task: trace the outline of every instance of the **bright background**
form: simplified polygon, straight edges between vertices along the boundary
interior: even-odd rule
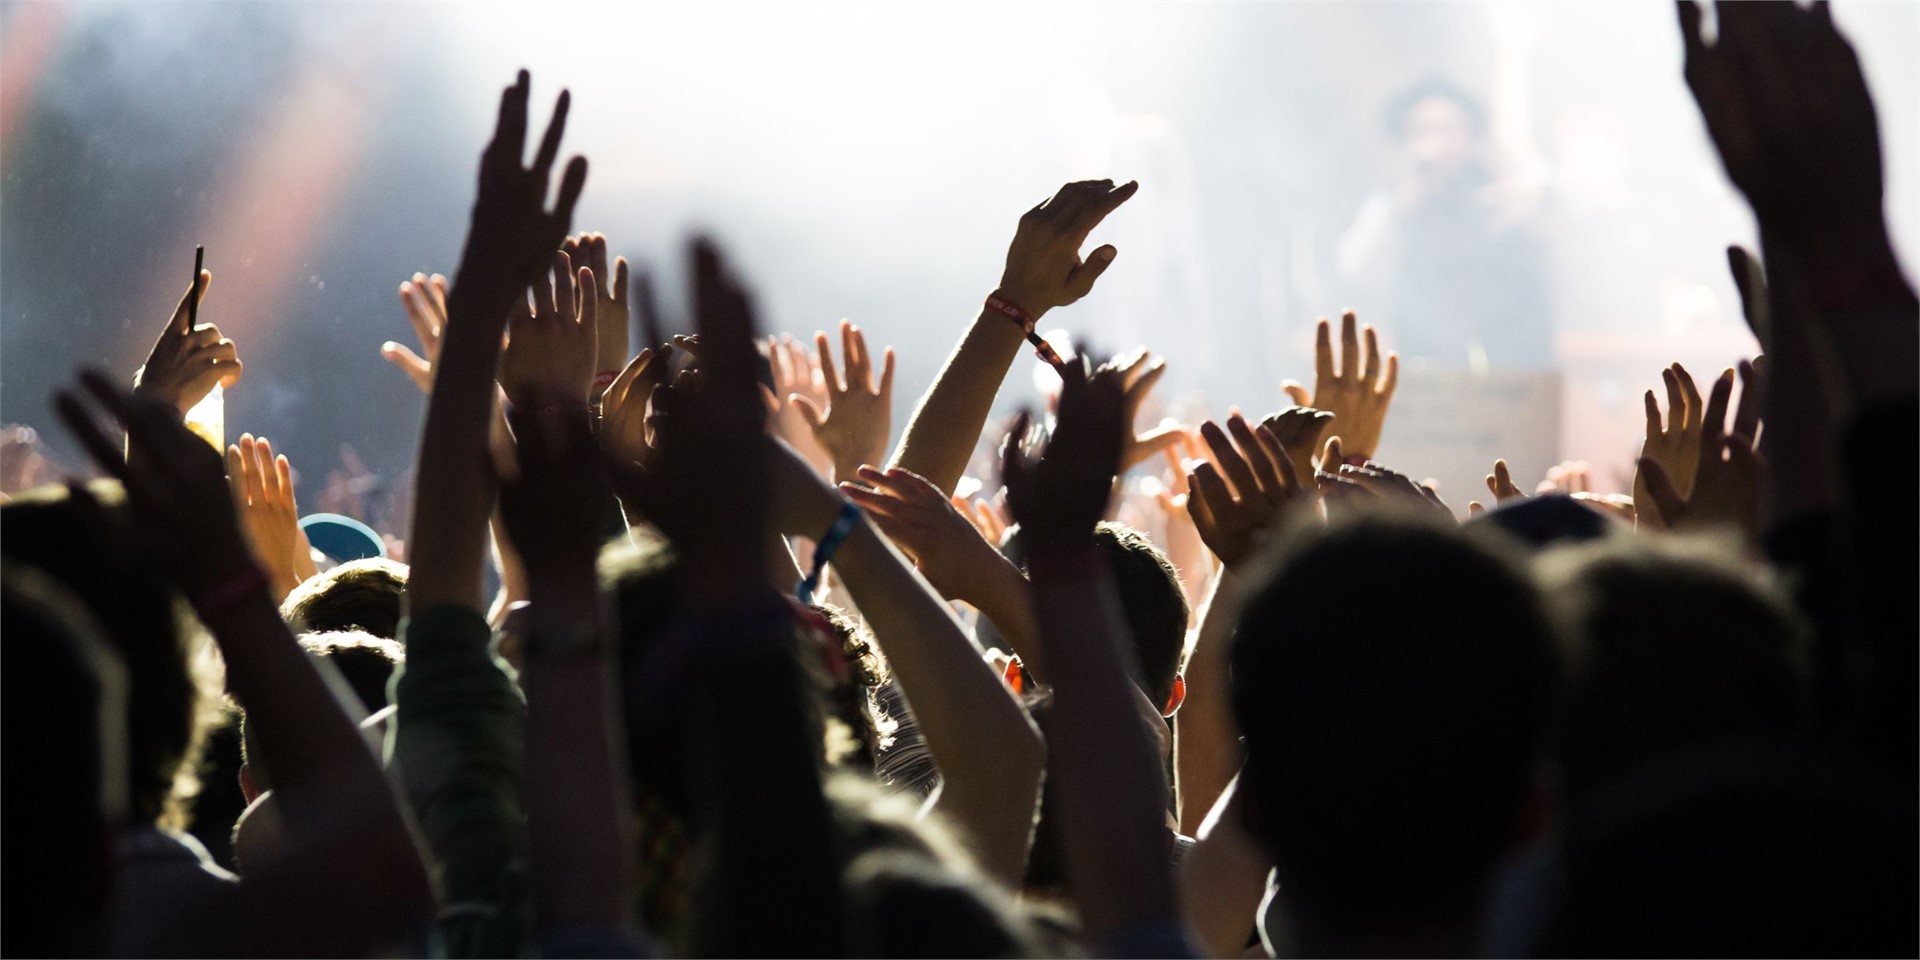
[[[575,97],[566,147],[593,162],[575,227],[608,232],[617,251],[653,267],[676,314],[682,239],[694,228],[716,232],[756,286],[768,327],[804,335],[848,316],[901,354],[895,431],[997,275],[1016,216],[1069,178],[1140,179],[1142,192],[1094,235],[1122,252],[1093,297],[1048,321],[1113,351],[1144,342],[1170,359],[1164,397],[1179,409],[1277,408],[1282,377],[1309,379],[1312,320],[1351,305],[1392,335],[1393,324],[1332,282],[1332,248],[1365,196],[1382,185],[1389,148],[1379,111],[1396,90],[1436,73],[1489,97],[1496,51],[1521,50],[1532,139],[1549,182],[1543,226],[1563,361],[1562,449],[1595,462],[1601,489],[1620,489],[1642,425],[1639,396],[1672,358],[1712,373],[1751,349],[1722,260],[1725,243],[1752,242],[1752,221],[1719,172],[1683,83],[1673,7],[1666,3],[1460,3],[1344,4],[338,4],[8,3],[0,14],[0,417],[55,433],[46,395],[85,362],[131,374],[178,296],[198,241],[216,278],[201,316],[239,340],[248,375],[227,397],[227,437],[263,432],[294,457],[305,499],[349,443],[375,474],[394,479],[410,464],[423,401],[376,353],[383,339],[411,340],[393,291],[411,272],[452,269],[499,90],[521,65],[532,69],[539,117],[563,84]],[[1908,252],[1920,236],[1915,161],[1920,144],[1920,4],[1839,1],[1834,12],[1859,47],[1880,106],[1896,235]],[[1036,400],[1023,364],[1001,395],[1004,408]]]

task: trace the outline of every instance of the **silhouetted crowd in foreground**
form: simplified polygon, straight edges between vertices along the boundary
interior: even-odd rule
[[[1884,227],[1881,140],[1859,65],[1824,4],[1722,3],[1713,43],[1681,0],[1687,82],[1762,240],[1727,257],[1763,354],[1702,377],[1674,363],[1645,394],[1646,437],[1631,494],[1597,495],[1579,464],[1562,465],[1530,493],[1498,462],[1463,523],[1435,489],[1376,459],[1399,362],[1352,313],[1320,322],[1313,379],[1272,415],[1140,428],[1165,363],[1143,348],[1106,360],[1094,306],[1054,318],[1086,341],[1050,344],[1035,323],[1091,294],[1118,251],[1084,245],[1140,184],[1072,182],[1018,218],[1002,274],[891,448],[895,356],[848,323],[808,344],[765,333],[736,270],[711,241],[689,244],[690,335],[664,337],[647,277],[571,221],[589,166],[560,156],[569,96],[540,123],[525,72],[502,95],[458,269],[399,286],[419,347],[381,347],[428,397],[408,508],[303,522],[290,463],[266,438],[212,436],[191,414],[218,387],[243,390],[238,347],[198,314],[212,274],[199,269],[134,380],[83,370],[55,407],[102,477],[10,490],[0,513],[6,956],[1215,956],[1912,955],[1920,943],[1920,838],[1916,831],[1920,312]],[[1030,352],[1059,375],[1049,411],[988,422],[1001,381]],[[10,481],[46,473],[21,428],[9,438]]]

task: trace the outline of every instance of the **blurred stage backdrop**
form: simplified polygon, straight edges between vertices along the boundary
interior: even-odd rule
[[[1754,349],[1723,262],[1725,243],[1753,243],[1752,221],[1720,173],[1682,80],[1674,9],[1668,3],[902,4],[241,4],[8,2],[0,24],[0,419],[37,426],[68,464],[79,459],[56,433],[46,395],[81,363],[132,373],[182,290],[198,242],[216,279],[200,316],[239,340],[247,375],[227,396],[226,435],[265,434],[293,457],[309,512],[332,474],[329,501],[391,489],[410,465],[423,400],[377,353],[384,339],[412,342],[394,290],[413,271],[452,271],[499,91],[522,65],[532,70],[540,117],[563,84],[575,99],[565,147],[593,163],[575,228],[607,232],[616,250],[651,270],[676,321],[685,235],[700,228],[722,237],[756,287],[768,329],[806,335],[848,316],[900,354],[895,431],[989,288],[993,288],[1016,217],[1069,178],[1140,179],[1142,191],[1094,235],[1122,252],[1094,295],[1047,323],[1110,352],[1146,343],[1170,360],[1156,415],[1279,408],[1282,377],[1312,381],[1312,321],[1351,306],[1405,354],[1402,389],[1380,455],[1464,509],[1495,454],[1509,456],[1524,487],[1561,455],[1590,458],[1601,491],[1625,490],[1643,419],[1640,396],[1676,358],[1706,378]],[[1920,236],[1920,5],[1840,1],[1834,12],[1859,47],[1880,108],[1895,234],[1910,257]],[[1039,401],[1024,359],[1001,397],[1002,411]]]

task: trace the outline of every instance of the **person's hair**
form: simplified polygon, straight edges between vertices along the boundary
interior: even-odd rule
[[[376,557],[350,561],[306,580],[290,593],[281,606],[282,616],[297,633],[316,633],[358,631],[397,641],[408,571],[407,565],[385,558]]]
[[[326,661],[345,683],[360,704],[362,715],[379,711],[389,704],[389,686],[395,673],[404,660],[404,648],[396,641],[363,632],[332,632],[302,635],[298,639],[299,646],[311,657]],[[263,790],[271,785],[266,770],[252,756],[255,750],[254,734],[247,723],[243,704],[233,703],[231,711],[240,729],[240,759],[251,767],[251,774]]]
[[[1531,788],[1558,673],[1552,632],[1531,581],[1506,544],[1417,518],[1370,516],[1282,537],[1242,612],[1231,653],[1234,711],[1247,745],[1241,787],[1248,792],[1248,827],[1269,846],[1290,906],[1335,935],[1447,929],[1472,921],[1499,858],[1512,840]]]
[[[1423,78],[1401,89],[1382,108],[1380,118],[1387,135],[1397,142],[1405,137],[1405,124],[1415,107],[1428,99],[1442,99],[1454,104],[1466,118],[1474,137],[1484,136],[1487,125],[1486,111],[1480,99],[1449,79],[1435,75]]]
[[[640,916],[649,928],[671,943],[687,930],[691,842],[702,813],[691,805],[688,767],[702,760],[687,755],[687,746],[700,739],[689,726],[700,713],[679,700],[691,680],[677,656],[661,656],[663,633],[678,613],[675,557],[667,542],[643,536],[642,542],[616,541],[604,547],[597,563],[603,590],[611,596],[617,638],[623,717],[638,843],[647,854],[635,882]],[[892,733],[892,723],[880,713],[874,685],[887,683],[886,664],[870,636],[843,613],[827,607],[795,608],[794,661],[811,709],[807,711],[821,760],[872,773],[875,752]]]
[[[1738,550],[1716,541],[1621,536],[1590,545],[1547,551],[1535,566],[1552,615],[1562,627],[1570,678],[1568,706],[1561,733],[1560,759],[1569,793],[1576,797],[1653,759],[1682,748],[1718,742],[1789,740],[1803,733],[1810,715],[1802,628],[1788,601],[1764,568],[1737,560]]]
[[[369,715],[389,705],[389,685],[398,668],[405,661],[404,648],[395,640],[360,630],[304,634],[297,639],[305,653],[329,661],[347,682]]]
[[[1167,556],[1142,531],[1115,521],[1102,521],[1095,530],[1094,546],[1111,571],[1136,653],[1133,664],[1139,683],[1157,707],[1169,702],[1181,664],[1191,612],[1179,574]],[[1002,552],[1024,566],[1024,537],[1017,526],[1008,535]]]
[[[139,680],[131,686],[125,719],[129,808],[136,821],[182,831],[188,826],[190,803],[199,786],[196,770],[208,730],[220,719],[217,670],[211,656],[194,659],[192,651],[205,649],[206,639],[182,597],[156,570],[106,541],[108,534],[83,518],[63,487],[48,486],[31,491],[0,508],[0,546],[10,567],[20,563],[36,567],[75,597],[98,624],[129,675]],[[89,483],[88,490],[110,516],[124,509],[125,494],[117,481],[106,480]]]
[[[8,956],[77,956],[95,953],[111,897],[114,854],[111,844],[113,827],[125,813],[125,768],[126,680],[118,660],[77,599],[39,571],[8,562],[0,596],[0,755],[8,782],[32,786],[9,792],[0,821],[0,878],[7,890],[7,922],[0,929],[0,952]]]
[[[869,956],[927,956],[1010,957],[1051,955],[1016,902],[982,874],[951,825],[937,813],[923,815],[921,802],[914,796],[886,789],[861,773],[838,773],[824,781],[850,911],[854,953]]]

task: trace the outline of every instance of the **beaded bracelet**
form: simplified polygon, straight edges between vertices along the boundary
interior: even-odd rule
[[[850,534],[861,514],[859,507],[849,500],[844,503],[832,525],[817,543],[813,552],[810,572],[797,584],[795,594],[802,603],[812,604],[814,592],[818,589],[825,567]]]

